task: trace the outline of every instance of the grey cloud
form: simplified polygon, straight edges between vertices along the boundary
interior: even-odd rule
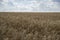
[[[13,6],[15,5],[11,2],[6,3],[9,5],[7,6]]]
[[[55,2],[60,2],[60,0],[52,0]]]

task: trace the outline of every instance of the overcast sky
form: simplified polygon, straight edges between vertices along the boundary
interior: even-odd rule
[[[10,12],[10,11],[14,12],[12,11],[17,12],[48,12],[53,11],[54,12],[59,11],[60,13],[60,0],[0,0],[0,12]]]

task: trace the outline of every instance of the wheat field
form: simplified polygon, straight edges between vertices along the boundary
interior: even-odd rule
[[[15,12],[16,13],[12,12],[0,12],[0,40],[60,40],[60,13],[35,13],[29,12],[31,13],[27,13],[19,12],[21,13]]]

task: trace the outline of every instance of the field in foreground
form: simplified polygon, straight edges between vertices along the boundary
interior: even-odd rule
[[[0,13],[0,40],[60,40],[60,13],[34,13],[36,14],[32,13]]]

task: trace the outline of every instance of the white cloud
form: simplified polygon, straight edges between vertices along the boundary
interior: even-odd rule
[[[60,11],[60,7],[57,2],[54,2],[52,0],[3,0],[2,4],[3,4],[3,8],[2,7],[0,7],[1,8],[0,11]],[[10,3],[8,4],[8,3]],[[9,5],[10,4],[10,5]]]

